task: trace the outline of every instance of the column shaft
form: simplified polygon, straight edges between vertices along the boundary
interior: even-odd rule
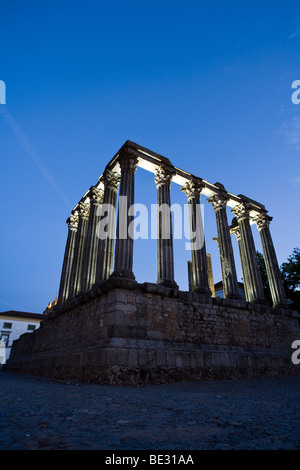
[[[119,162],[121,170],[121,175],[118,210],[117,223],[117,228],[115,250],[115,259],[114,270],[111,276],[131,279],[135,279],[132,269],[133,267],[133,238],[128,229],[135,216],[128,215],[129,208],[134,204],[134,174],[136,170],[137,162],[137,157],[133,154],[126,152],[119,156]]]
[[[212,295],[209,286],[207,260],[203,224],[202,219],[200,201],[200,195],[203,185],[201,182],[189,181],[181,189],[187,195],[189,207],[189,213],[191,244],[191,252],[192,260],[191,275],[192,287],[194,291]]]
[[[157,186],[157,203],[158,211],[157,215],[158,219],[158,223],[157,227],[158,231],[157,244],[157,283],[162,284],[168,287],[173,287],[178,288],[178,287],[174,279],[174,265],[173,244],[172,221],[171,206],[170,191],[170,187],[172,175],[170,172],[162,167],[161,167],[156,170],[155,182]]]
[[[257,225],[260,235],[264,257],[268,278],[273,304],[274,307],[282,306],[286,305],[286,298],[278,262],[269,227],[269,224],[272,219],[273,218],[263,213],[254,219]]]
[[[98,240],[96,230],[97,225],[99,217],[97,213],[99,205],[101,204],[103,197],[103,191],[101,188],[93,187],[89,191],[90,203],[90,212],[88,224],[84,249],[83,262],[81,277],[81,290],[84,291],[88,290],[92,287],[95,282],[96,267],[97,263]]]
[[[78,226],[78,214],[71,214],[70,218],[67,220],[68,226],[68,233],[63,264],[61,277],[60,284],[58,300],[58,305],[60,305],[66,301],[68,297],[69,293],[70,285],[70,278],[73,260],[75,243],[76,238],[76,234]]]
[[[226,206],[228,197],[224,195],[216,195],[207,200],[212,204],[215,211],[218,235],[218,243],[220,255],[223,284],[224,297],[240,299],[237,277],[235,264],[231,239],[226,210]]]
[[[102,224],[105,226],[100,228],[98,235],[98,250],[96,274],[96,281],[104,281],[109,278],[113,271],[113,259],[115,235],[116,217],[117,192],[120,180],[120,177],[117,172],[106,170],[103,176],[104,190],[103,203],[100,209],[100,220],[99,225]]]
[[[89,213],[89,205],[80,202],[79,211],[79,220],[75,243],[74,252],[74,259],[72,265],[70,284],[69,296],[68,298],[70,299],[76,296],[80,292],[81,288],[81,275],[83,262],[84,248],[86,237]]]
[[[246,301],[250,301],[249,298],[247,291],[247,283],[245,282],[246,274],[246,262],[243,250],[243,246],[241,240],[240,230],[237,227],[234,232],[236,236],[238,244],[240,258],[241,262],[242,274],[243,278],[244,286],[245,297]]]
[[[244,281],[246,285],[248,299],[250,302],[265,303],[263,288],[254,242],[249,220],[249,210],[246,203],[240,203],[240,204],[232,209],[232,210],[236,215],[241,236],[241,241],[242,251],[244,258],[244,273],[245,277]]]

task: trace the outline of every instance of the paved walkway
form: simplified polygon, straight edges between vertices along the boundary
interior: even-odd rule
[[[257,449],[300,449],[300,377],[232,381],[198,382],[136,387],[124,386],[110,386],[61,381],[0,371],[1,406],[0,411],[0,450],[76,449],[137,450]]]

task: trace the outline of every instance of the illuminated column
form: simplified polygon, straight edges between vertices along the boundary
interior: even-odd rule
[[[134,175],[136,170],[138,158],[134,154],[126,150],[120,156],[118,160],[121,170],[121,175],[118,210],[116,239],[115,250],[115,257],[114,270],[112,274],[113,277],[120,277],[130,279],[135,279],[132,269],[133,265],[133,238],[129,228],[134,219],[134,215],[129,215],[129,209],[134,203]]]
[[[187,196],[189,207],[190,236],[191,240],[191,249],[192,261],[190,271],[192,289],[197,292],[212,295],[209,286],[207,260],[203,225],[200,202],[200,193],[204,186],[201,182],[194,181],[190,180],[181,189]]]
[[[172,222],[170,193],[170,186],[172,177],[172,173],[162,167],[161,167],[156,170],[155,182],[157,186],[158,225],[157,228],[158,232],[157,243],[157,283],[162,284],[168,287],[173,287],[178,288],[178,287],[174,279],[174,269],[173,246]]]
[[[228,196],[224,195],[214,195],[208,200],[212,205],[215,211],[218,235],[218,243],[220,255],[222,275],[224,293],[224,297],[229,298],[238,299],[240,298],[235,264],[228,222],[226,210],[227,200],[228,202]]]
[[[81,202],[79,204],[79,220],[75,243],[74,252],[74,259],[72,265],[70,284],[69,296],[68,298],[70,299],[76,296],[80,292],[81,288],[81,276],[83,260],[84,247],[86,236],[89,214],[89,204]]]
[[[120,180],[120,176],[117,172],[106,170],[103,176],[104,189],[103,204],[99,208],[99,226],[97,231],[98,241],[98,250],[96,274],[96,281],[104,281],[108,279],[112,273],[113,269],[113,258],[115,234],[116,216],[117,193]]]
[[[68,233],[63,264],[60,284],[58,300],[58,305],[60,305],[66,301],[68,297],[69,293],[70,285],[70,278],[73,260],[76,235],[78,225],[78,221],[79,217],[76,211],[73,215],[73,212],[67,220],[68,228]]]
[[[234,229],[233,232],[236,236],[238,244],[240,258],[241,262],[242,273],[244,285],[245,298],[247,302],[249,299],[247,292],[247,286],[245,280],[246,274],[246,269],[245,265],[246,263],[242,245],[241,240],[241,236],[239,228],[238,227]]]
[[[244,259],[244,282],[246,285],[248,301],[259,303],[266,303],[265,301],[262,282],[257,257],[253,237],[249,220],[249,209],[247,203],[242,202],[232,209],[236,216],[240,232],[241,238],[240,242]]]
[[[264,257],[268,278],[272,299],[274,307],[286,305],[286,298],[280,271],[279,268],[275,250],[270,232],[269,225],[272,218],[265,213],[263,213],[253,219],[257,225],[260,235]]]
[[[98,240],[96,232],[97,223],[99,218],[98,209],[103,199],[103,191],[101,188],[93,186],[90,190],[88,195],[90,199],[90,211],[84,249],[83,262],[81,277],[81,290],[84,291],[88,290],[92,287],[95,282],[95,277],[97,260]]]

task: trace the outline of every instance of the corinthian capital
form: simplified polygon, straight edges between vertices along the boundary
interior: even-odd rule
[[[138,158],[133,150],[129,148],[125,148],[119,156],[118,161],[121,168],[126,168],[132,171],[135,171],[137,166],[138,160]]]
[[[265,228],[268,228],[271,220],[272,220],[272,217],[268,216],[266,213],[262,213],[257,216],[258,217],[253,218],[254,221],[257,225],[259,231]]]
[[[231,233],[234,233],[235,234],[238,241],[242,240],[241,239],[241,233],[239,229],[237,228]]]
[[[70,230],[76,230],[78,226],[79,216],[77,211],[73,213],[72,212],[70,216],[66,221],[68,225]]]
[[[159,186],[165,184],[170,185],[172,177],[172,172],[163,167],[159,167],[156,171],[154,180],[155,180],[156,185]]]
[[[227,195],[219,194],[215,194],[215,195],[208,199],[208,202],[212,204],[214,210],[217,211],[225,207],[226,209],[226,205],[229,198]]]
[[[202,190],[204,187],[204,183],[200,179],[198,180],[190,180],[186,182],[184,186],[181,187],[181,191],[185,192],[185,195],[186,193],[188,199],[196,197],[200,197],[200,194]]]
[[[108,169],[104,172],[103,179],[104,186],[108,188],[108,189],[112,189],[117,190],[120,182],[120,174],[116,172]]]
[[[238,221],[249,217],[249,207],[247,203],[245,202],[241,202],[241,203],[235,206],[231,211],[235,214]]]
[[[90,190],[89,196],[90,196],[91,203],[97,205],[101,204],[103,200],[103,196],[104,192],[102,188],[98,187],[92,186]]]
[[[89,217],[90,205],[86,202],[80,202],[79,205],[79,213],[81,218],[87,218]]]

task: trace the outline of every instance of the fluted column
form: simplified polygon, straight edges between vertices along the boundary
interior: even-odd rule
[[[104,190],[103,203],[101,207],[99,207],[99,212],[100,220],[99,225],[105,225],[105,227],[99,227],[98,236],[98,250],[96,274],[96,281],[104,281],[108,279],[112,273],[113,269],[113,259],[115,235],[116,217],[117,192],[120,181],[120,175],[114,171],[106,170],[103,176]]]
[[[212,205],[215,211],[218,236],[218,243],[220,255],[222,276],[223,283],[224,297],[229,298],[240,299],[237,277],[233,251],[226,210],[228,196],[224,195],[215,195],[208,199],[208,200]]]
[[[270,232],[269,225],[272,218],[265,213],[263,213],[253,219],[257,225],[260,235],[264,257],[268,278],[272,299],[274,307],[277,307],[286,305],[286,298],[280,271],[275,250]]]
[[[74,252],[74,258],[72,266],[71,274],[69,295],[68,298],[70,299],[76,296],[80,292],[81,288],[81,276],[83,260],[84,250],[89,214],[89,204],[80,202],[79,207],[79,220],[75,243]]]
[[[187,196],[189,207],[189,215],[191,243],[191,249],[192,261],[190,271],[192,289],[195,291],[200,293],[211,294],[209,287],[208,272],[206,252],[205,242],[200,203],[200,193],[204,186],[201,182],[194,181],[190,180],[181,189]]]
[[[155,181],[157,188],[157,205],[158,211],[157,215],[158,219],[157,230],[158,230],[157,245],[157,283],[162,284],[168,287],[173,287],[178,288],[178,287],[174,279],[174,263],[173,244],[172,221],[171,209],[170,190],[172,175],[173,174],[166,169],[161,167],[156,170]]]
[[[75,212],[73,215],[73,212],[67,220],[68,228],[68,234],[65,251],[63,264],[59,290],[58,301],[58,305],[60,305],[66,301],[68,297],[70,285],[70,279],[73,260],[76,234],[78,227],[78,213]]]
[[[84,249],[83,261],[81,277],[81,291],[85,291],[90,289],[95,282],[95,277],[97,260],[98,240],[96,232],[96,229],[99,217],[98,212],[98,206],[102,203],[103,199],[103,189],[98,187],[92,186],[89,192],[90,204],[90,211]]]
[[[240,232],[241,238],[242,251],[244,258],[244,282],[246,285],[248,301],[259,303],[266,303],[264,297],[263,286],[260,273],[254,242],[249,219],[249,208],[247,203],[242,202],[232,209],[236,216]]]
[[[236,236],[238,244],[240,258],[241,264],[242,272],[244,287],[245,297],[246,301],[249,301],[249,299],[247,291],[247,284],[245,280],[246,276],[246,262],[243,250],[243,246],[241,240],[241,234],[239,228],[237,228],[239,227],[235,228],[233,232]]]
[[[129,227],[135,216],[129,214],[129,209],[134,203],[134,176],[136,169],[138,160],[136,156],[127,150],[125,150],[120,156],[118,160],[121,170],[121,177],[119,195],[118,213],[117,220],[117,228],[115,250],[115,257],[114,270],[112,274],[113,277],[120,277],[130,279],[135,279],[132,269],[133,265],[133,234],[129,233]]]

